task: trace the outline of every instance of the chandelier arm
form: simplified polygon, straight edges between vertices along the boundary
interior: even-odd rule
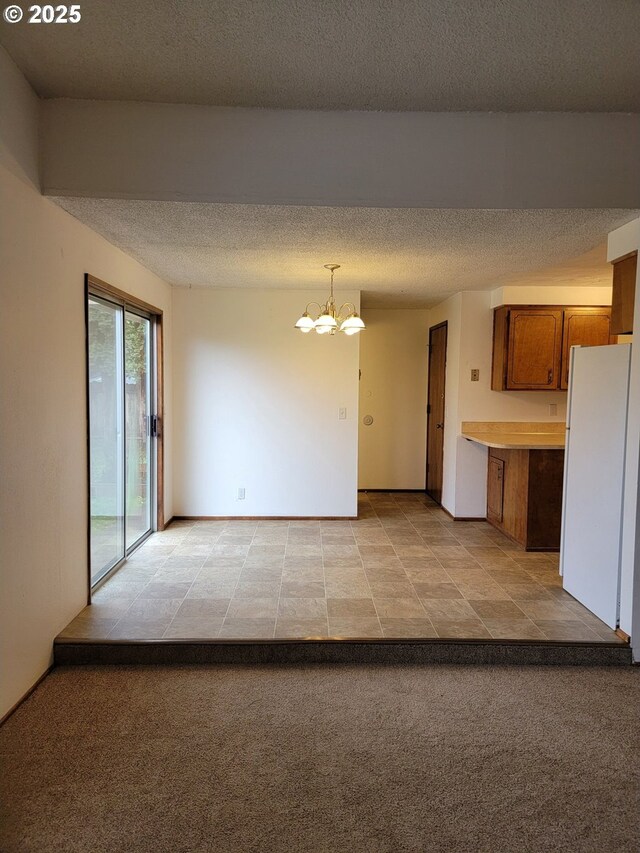
[[[305,309],[305,313],[308,313],[310,306],[314,305],[317,306],[320,311],[320,315],[321,313],[322,315],[323,307],[320,303],[313,301],[308,303]]]
[[[354,304],[350,302],[346,302],[341,305],[338,313],[338,317],[341,317],[343,309],[347,308],[351,308],[351,314],[357,314],[356,308]],[[342,318],[347,320],[347,317]]]

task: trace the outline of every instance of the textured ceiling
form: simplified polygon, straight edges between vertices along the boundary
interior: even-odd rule
[[[633,210],[451,210],[307,207],[211,204],[71,198],[56,198],[57,203],[173,285],[243,288],[313,289],[329,283],[323,263],[335,262],[343,265],[336,275],[336,288],[362,290],[365,306],[424,307],[463,289],[483,289],[504,284],[596,284],[611,283],[604,245],[607,232],[639,215]]]
[[[81,24],[40,25],[0,23],[0,38],[40,96],[305,109],[560,111],[640,111],[640,1],[631,0],[348,0],[146,0],[81,0]]]

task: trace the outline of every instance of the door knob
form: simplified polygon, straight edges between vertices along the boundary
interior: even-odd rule
[[[436,425],[436,429],[443,429],[443,423],[437,423]]]

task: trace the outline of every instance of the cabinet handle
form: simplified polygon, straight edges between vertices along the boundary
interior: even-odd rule
[[[548,379],[547,384],[551,384],[553,379],[553,370],[551,367],[548,371]]]

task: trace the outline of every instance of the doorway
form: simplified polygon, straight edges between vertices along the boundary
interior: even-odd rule
[[[426,491],[437,503],[441,505],[443,482],[443,460],[444,438],[447,330],[447,321],[429,328],[427,419],[427,450]]]
[[[118,567],[157,527],[161,503],[158,499],[160,430],[157,356],[161,315],[152,308],[87,275],[86,282],[88,459],[89,499],[89,548],[90,584],[92,588]]]

